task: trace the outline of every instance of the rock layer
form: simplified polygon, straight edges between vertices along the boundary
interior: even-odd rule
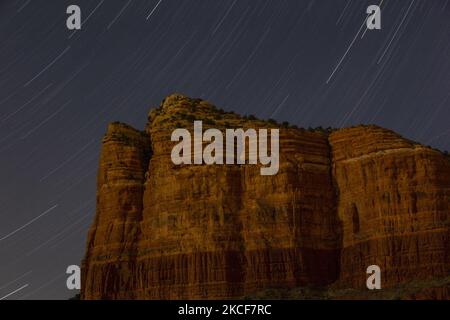
[[[360,127],[340,130],[330,135],[330,143],[332,150],[333,173],[339,193],[338,215],[343,227],[343,236],[341,256],[341,273],[339,279],[348,287],[362,287],[365,283],[365,266],[373,264],[380,266],[383,271],[383,285],[389,287],[413,280],[448,276],[450,272],[450,235],[449,230],[450,208],[450,162],[444,155],[437,151],[413,143],[388,130],[376,127],[364,128]]]
[[[259,165],[174,165],[169,155],[175,143],[170,141],[171,132],[178,127],[192,128],[194,119],[202,120],[205,128],[257,128],[278,127],[275,123],[224,112],[201,100],[174,95],[166,98],[160,107],[150,113],[145,131],[141,132],[122,124],[111,124],[103,141],[98,177],[97,213],[88,235],[87,251],[82,268],[82,299],[189,299],[240,298],[262,290],[282,288],[287,289],[308,286],[364,289],[367,276],[365,272],[369,265],[376,264],[381,267],[383,287],[389,288],[419,280],[447,278],[450,274],[449,248],[450,242],[450,160],[439,152],[413,143],[388,130],[374,126],[358,127],[333,131],[309,131],[283,126],[280,130],[280,170],[276,176],[261,176]],[[448,298],[448,290],[433,286],[411,296],[421,298],[435,294],[440,298]]]

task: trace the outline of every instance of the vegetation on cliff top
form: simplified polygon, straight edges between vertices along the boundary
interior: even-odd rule
[[[194,121],[202,121],[204,127],[212,127],[221,129],[245,128],[249,127],[258,128],[276,128],[296,130],[303,132],[308,132],[328,135],[334,132],[340,132],[357,128],[369,128],[379,129],[382,127],[372,124],[361,124],[344,128],[334,128],[330,127],[324,128],[321,126],[316,127],[300,128],[296,125],[291,124],[287,121],[280,123],[275,120],[270,118],[266,120],[260,119],[253,115],[240,115],[232,111],[226,111],[204,100],[197,98],[190,98],[180,94],[176,93],[166,97],[161,103],[160,106],[151,110],[148,115],[148,122],[146,130],[142,131],[135,129],[129,125],[121,122],[112,122],[113,132],[108,132],[107,136],[113,137],[128,145],[134,145],[137,140],[148,137],[146,133],[163,128],[173,129],[183,127],[188,128],[192,127]],[[441,153],[447,157],[445,158],[450,160],[449,151],[443,151],[429,146],[425,146],[415,141],[405,139],[414,147],[426,147]],[[393,133],[404,139],[401,135],[391,130],[382,128],[382,129]]]
[[[294,129],[304,131],[328,133],[336,129],[330,127],[325,129],[321,127],[304,129],[291,124],[287,121],[280,123],[271,118],[266,120],[260,119],[253,115],[240,115],[232,111],[226,111],[213,105],[206,101],[201,99],[194,99],[178,94],[174,94],[165,98],[159,107],[151,110],[148,116],[148,120],[151,127],[187,127],[192,126],[193,122],[200,119],[206,126],[221,128],[256,127],[254,128],[263,127],[273,128]]]

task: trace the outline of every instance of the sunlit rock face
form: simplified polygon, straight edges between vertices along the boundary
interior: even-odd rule
[[[408,294],[404,298],[449,298],[449,288],[444,280],[450,276],[450,160],[441,153],[409,141],[390,131],[374,126],[363,126],[339,130],[321,130],[309,131],[225,112],[202,100],[173,95],[166,98],[160,107],[150,112],[146,129],[142,132],[120,123],[110,124],[103,142],[97,182],[97,213],[88,235],[87,250],[83,264],[82,299],[192,299],[241,298],[261,291],[303,287],[348,288],[364,290],[367,278],[366,267],[375,264],[381,267],[383,287],[389,288],[421,280],[426,286]],[[274,176],[260,175],[260,165],[174,165],[171,159],[171,150],[176,143],[171,141],[171,134],[176,127],[192,130],[194,120],[202,120],[204,128],[280,128],[280,171]]]
[[[445,277],[450,275],[450,163],[449,159],[437,151],[413,143],[388,130],[374,127],[366,128],[359,127],[340,130],[330,135],[329,139],[332,150],[332,171],[339,194],[337,213],[342,226],[341,270],[339,280],[347,287],[360,287],[365,285],[365,266],[372,264],[379,265],[383,271],[383,286],[390,287],[412,280],[424,280],[434,277]]]

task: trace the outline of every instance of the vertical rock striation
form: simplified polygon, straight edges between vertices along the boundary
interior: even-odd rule
[[[340,281],[347,287],[365,287],[365,267],[374,264],[380,266],[383,271],[383,285],[389,287],[410,280],[424,280],[430,277],[445,277],[450,275],[450,235],[449,231],[450,207],[450,161],[439,152],[408,141],[393,132],[377,127],[341,129],[330,136],[332,151],[333,172],[339,192],[338,215],[343,227],[343,234]]]
[[[137,284],[134,278],[137,252],[142,218],[145,175],[151,151],[149,136],[124,124],[114,123],[109,125],[107,133],[103,141],[97,180],[97,210],[94,222],[89,231],[86,258],[82,264],[83,297],[91,299],[120,298],[127,294],[129,298],[135,298],[134,289]]]
[[[194,119],[202,120],[205,128],[276,128],[276,124],[221,111],[204,101],[173,94],[166,98],[158,109],[151,111],[145,131],[141,132],[122,124],[111,124],[104,139],[98,175],[97,213],[88,235],[87,250],[82,269],[82,299],[188,299],[239,298],[265,289],[331,286],[346,288],[365,288],[367,265],[378,264],[383,271],[383,286],[390,287],[416,280],[443,279],[449,276],[450,160],[440,153],[405,140],[393,132],[373,126],[344,129],[331,133],[290,128],[280,128],[280,170],[276,176],[261,176],[259,165],[174,165],[169,157],[174,143],[170,141],[171,132],[178,127],[192,128]],[[448,299],[448,289],[439,290],[411,296],[418,298],[434,294]]]

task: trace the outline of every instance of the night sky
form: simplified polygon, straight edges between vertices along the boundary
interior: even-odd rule
[[[366,30],[366,7],[381,0],[175,0],[123,1],[0,0],[0,299],[66,299],[77,293],[66,288],[67,265],[79,264],[84,253],[87,231],[95,212],[95,183],[101,140],[108,123],[118,120],[143,129],[150,108],[157,106],[166,95],[177,92],[196,98],[203,98],[226,110],[289,122],[304,127],[338,127],[372,123],[392,129],[413,140],[445,150],[450,150],[450,0],[383,0],[381,5],[382,30]],[[79,5],[82,11],[82,29],[74,32],[66,28],[66,7],[71,4]]]

